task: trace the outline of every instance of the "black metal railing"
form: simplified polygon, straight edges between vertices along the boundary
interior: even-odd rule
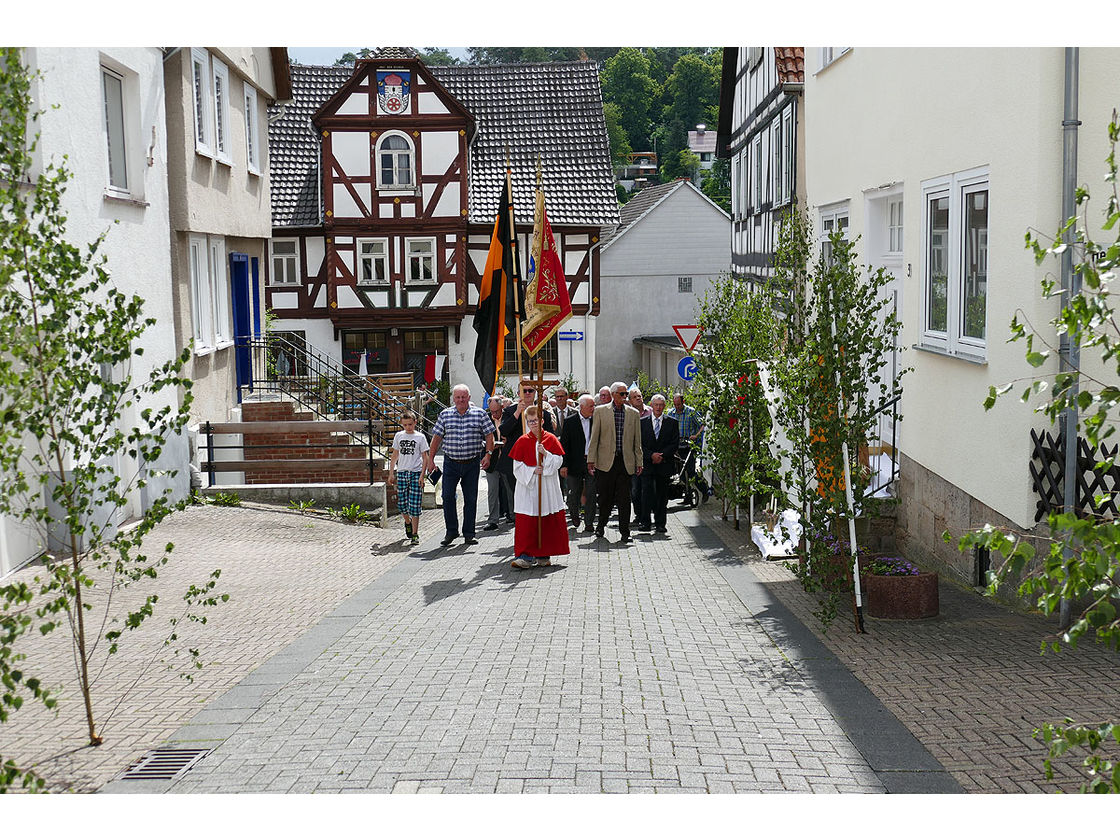
[[[875,420],[890,411],[889,415],[890,425],[890,459],[892,464],[890,477],[877,486],[867,491],[867,496],[872,496],[880,491],[890,487],[896,482],[900,474],[900,468],[897,452],[897,439],[898,413],[895,409],[901,398],[901,394],[896,394],[895,396],[885,401],[872,411],[869,420]],[[879,433],[880,453],[885,448],[886,440],[883,440],[881,420],[879,420]]]
[[[200,469],[208,475],[210,486],[216,486],[216,472],[251,472],[255,470],[281,471],[285,473],[315,472],[366,465],[370,484],[374,482],[377,463],[373,445],[377,430],[376,422],[368,418],[361,420],[340,421],[256,422],[205,422],[201,427],[206,439],[206,457]],[[355,444],[347,440],[294,443],[268,441],[257,443],[245,443],[245,436],[274,434],[278,432],[310,435],[324,432],[365,435],[364,457],[351,457]],[[279,450],[296,454],[309,448],[316,450],[338,450],[340,457],[323,457],[320,453],[310,457],[258,458],[252,454],[264,450],[274,454]],[[217,444],[214,438],[224,435],[234,436],[240,439],[233,443]],[[238,458],[218,459],[219,452],[232,452]]]
[[[280,336],[268,335],[259,337],[242,337],[237,340],[243,368],[238,374],[238,401],[241,402],[245,391],[283,394],[298,401],[321,419],[348,421],[372,420],[381,431],[380,445],[386,445],[385,437],[397,428],[401,412],[411,406],[377,384],[349,371],[338,361],[311,345],[294,343]],[[431,423],[419,411],[421,431],[430,432]],[[353,436],[363,443],[372,443],[363,439],[363,432],[356,432]]]

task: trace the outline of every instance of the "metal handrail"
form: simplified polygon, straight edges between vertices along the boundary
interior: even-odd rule
[[[252,372],[247,388],[251,392],[261,391],[283,394],[297,400],[322,419],[381,420],[384,430],[397,423],[401,412],[410,407],[389,393],[347,370],[321,350],[310,345],[299,346],[280,336],[267,335],[259,337],[238,337],[238,346],[248,350],[253,357]],[[287,352],[290,372],[276,370],[276,356]],[[421,415],[419,425],[426,430],[432,425]],[[355,437],[361,441],[362,433],[354,433]],[[239,384],[239,402],[242,388]]]
[[[891,486],[898,478],[900,474],[900,466],[897,459],[897,437],[898,415],[896,411],[891,413],[891,460],[892,466],[890,478],[880,485],[868,491],[865,495],[868,499],[881,490]],[[868,419],[873,419],[884,413],[889,409],[898,404],[901,397],[900,393],[879,405],[870,415]],[[880,449],[883,442],[880,436]]]

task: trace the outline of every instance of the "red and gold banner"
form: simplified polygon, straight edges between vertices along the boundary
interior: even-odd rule
[[[526,290],[526,317],[522,329],[522,343],[527,353],[533,357],[572,315],[572,308],[560,258],[557,252],[551,227],[545,209],[545,198],[542,190],[537,189],[534,216],[534,228],[528,270],[529,281]]]

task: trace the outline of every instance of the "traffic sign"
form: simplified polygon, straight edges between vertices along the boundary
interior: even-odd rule
[[[693,356],[685,356],[678,363],[677,371],[680,378],[685,381],[691,381],[696,375],[698,368]]]
[[[584,331],[561,331],[557,333],[558,340],[565,341],[580,341],[584,340]]]
[[[679,340],[687,352],[691,353],[697,344],[702,333],[702,328],[697,325],[673,325],[673,329]]]

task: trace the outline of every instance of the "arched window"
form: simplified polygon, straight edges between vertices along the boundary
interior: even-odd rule
[[[415,182],[413,170],[413,150],[408,140],[400,134],[389,134],[382,138],[378,146],[377,156],[378,188],[412,188]]]

